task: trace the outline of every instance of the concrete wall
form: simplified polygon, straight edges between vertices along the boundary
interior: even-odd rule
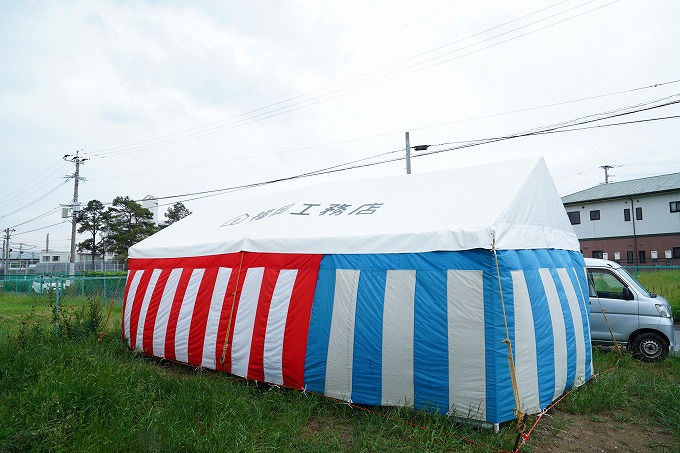
[[[580,239],[609,238],[634,235],[641,236],[680,233],[680,213],[671,213],[669,203],[673,201],[680,201],[680,192],[674,193],[643,196],[626,199],[621,199],[564,205],[567,212],[579,211],[581,223],[572,226]],[[600,210],[600,220],[590,220],[590,211]],[[629,221],[624,220],[624,209],[630,209],[631,216]],[[636,216],[636,208],[642,208],[642,219],[638,220]]]

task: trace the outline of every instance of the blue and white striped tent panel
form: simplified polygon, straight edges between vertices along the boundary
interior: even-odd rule
[[[506,336],[493,255],[490,251],[477,250],[461,252],[434,252],[422,254],[380,255],[329,255],[322,260],[310,323],[305,374],[306,389],[343,400],[372,405],[404,405],[495,423],[512,419],[515,406],[505,345],[501,342]],[[566,389],[584,382],[591,375],[588,317],[579,274],[583,272],[582,258],[574,252],[552,251],[537,254],[530,251],[499,252],[499,260],[506,314],[515,356],[516,372],[522,409],[534,414],[547,406]]]

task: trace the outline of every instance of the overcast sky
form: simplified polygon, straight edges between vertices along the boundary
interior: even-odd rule
[[[603,165],[613,165],[611,182],[680,171],[680,119],[639,121],[680,115],[679,104],[661,106],[680,99],[680,2],[675,0],[461,1],[250,0],[246,1],[0,1],[0,229],[13,228],[12,246],[38,252],[50,233],[50,249],[69,250],[70,223],[62,223],[60,207],[73,199],[73,164],[61,158],[77,151],[87,160],[81,168],[80,202],[97,199],[105,203],[120,195],[140,199],[149,194],[160,198],[160,218],[172,202],[182,201],[193,211],[265,190],[279,190],[329,179],[352,179],[406,173],[403,160],[206,198],[190,194],[285,178],[356,161],[361,164],[404,157],[404,132],[410,131],[411,145],[430,145],[435,154],[412,158],[413,173],[540,155],[544,157],[562,196],[604,182]],[[626,113],[643,108],[648,110],[575,126],[590,129],[521,137],[460,149],[460,142],[500,137],[610,112]],[[624,122],[636,123],[607,127],[593,127]],[[488,181],[502,190],[503,181]]]

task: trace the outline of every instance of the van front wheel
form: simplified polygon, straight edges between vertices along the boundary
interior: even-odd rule
[[[668,346],[661,336],[655,333],[649,332],[643,332],[636,337],[632,344],[633,356],[637,359],[647,362],[653,362],[661,360],[668,354]]]

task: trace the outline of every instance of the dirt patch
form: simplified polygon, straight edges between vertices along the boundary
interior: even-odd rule
[[[559,411],[552,411],[541,420],[531,436],[528,445],[532,452],[596,452],[600,453],[623,452],[680,452],[680,446],[669,433],[657,426],[643,424],[644,420],[634,421],[624,419],[620,416],[609,414],[576,415]]]
[[[330,417],[318,417],[308,421],[308,423],[303,427],[301,435],[304,439],[310,439],[314,438],[325,439],[333,438],[337,439],[341,446],[342,451],[352,450],[353,445],[352,430],[352,426],[337,419]]]

